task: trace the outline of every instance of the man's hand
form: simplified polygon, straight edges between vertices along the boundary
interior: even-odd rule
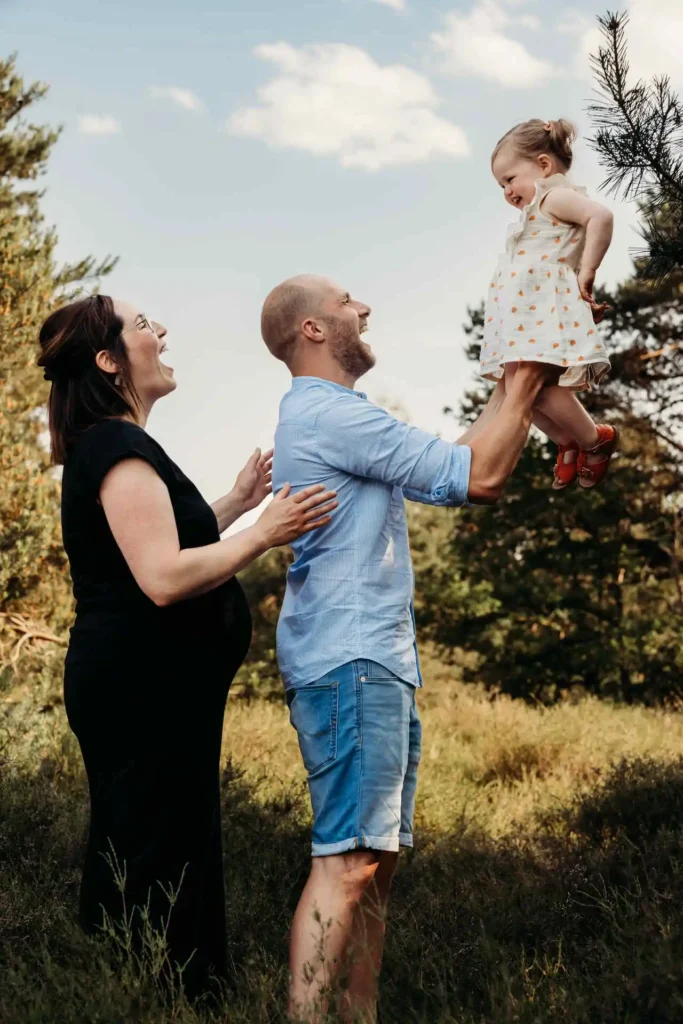
[[[552,364],[532,361],[520,360],[511,383],[507,386],[510,393],[516,387],[519,391],[522,387],[525,391],[531,389],[537,391],[541,388],[557,384],[562,369]]]
[[[609,306],[605,303],[600,304],[595,301],[593,293],[596,273],[594,269],[587,267],[580,267],[577,273],[577,278],[579,290],[582,299],[590,306],[594,322],[597,324],[602,320]]]

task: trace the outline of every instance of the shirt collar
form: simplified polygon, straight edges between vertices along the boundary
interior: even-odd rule
[[[330,389],[349,394],[353,394],[363,399],[367,399],[367,394],[363,392],[354,390],[332,381],[326,379],[313,376],[304,376],[292,377],[292,388],[297,388],[304,387],[312,383],[325,386]]]

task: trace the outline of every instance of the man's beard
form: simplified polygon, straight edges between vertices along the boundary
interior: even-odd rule
[[[332,354],[343,370],[356,380],[362,376],[375,365],[376,358],[369,348],[363,344],[356,328],[330,317],[321,318],[330,330],[329,346]]]

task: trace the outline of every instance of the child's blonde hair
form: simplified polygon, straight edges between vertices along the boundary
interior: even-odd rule
[[[574,125],[565,119],[544,122],[540,119],[532,119],[516,125],[499,140],[494,149],[491,159],[492,164],[503,145],[511,142],[519,154],[524,157],[533,158],[545,153],[555,156],[569,171],[573,159],[572,144],[576,138],[577,133]]]

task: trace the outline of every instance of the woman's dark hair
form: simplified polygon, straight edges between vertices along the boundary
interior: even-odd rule
[[[102,420],[129,415],[137,416],[140,403],[131,380],[128,356],[122,335],[123,321],[116,313],[111,297],[97,294],[70,303],[54,311],[43,323],[39,336],[41,351],[38,362],[51,386],[49,401],[49,424],[52,462],[57,465],[63,464],[73,443],[81,433]],[[118,374],[104,372],[96,363],[96,354],[106,349],[118,367]]]

